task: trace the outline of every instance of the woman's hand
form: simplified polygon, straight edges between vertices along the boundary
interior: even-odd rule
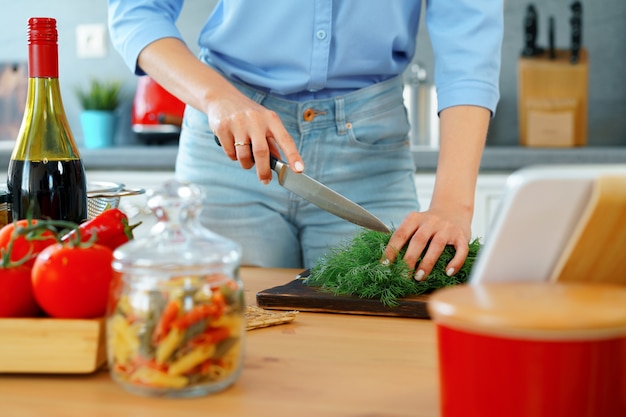
[[[456,254],[446,267],[446,274],[453,275],[462,267],[468,254],[476,184],[490,116],[489,109],[473,106],[457,106],[444,109],[440,114],[440,147],[435,186],[431,205],[427,211],[418,213],[410,213],[403,221],[391,238],[383,256],[390,261],[394,261],[399,250],[408,244],[404,259],[411,268],[415,268],[415,278],[419,280],[425,279],[431,271],[446,245],[454,245]],[[423,251],[428,245],[428,249],[420,263],[416,263]]]
[[[279,155],[278,147],[282,149],[288,161],[296,161],[290,165],[295,172],[302,172],[304,166],[293,140],[284,127],[277,114],[250,99],[235,89],[227,91],[215,95],[215,99],[210,102],[207,111],[209,125],[219,140],[225,152],[231,160],[238,160],[243,169],[251,169],[256,164],[257,174],[260,181],[267,185],[271,180],[272,174],[269,164],[269,154]]]
[[[300,172],[304,169],[302,159],[293,140],[277,115],[244,95],[217,72],[200,61],[183,42],[175,38],[162,38],[150,44],[141,51],[137,64],[158,83],[185,103],[206,113],[210,127],[219,140],[225,153],[233,160],[238,160],[243,168],[249,169],[256,164],[258,179],[264,183],[270,183],[272,176],[269,161],[269,154],[279,155],[279,147],[293,171]]]
[[[416,270],[414,278],[419,281],[425,279],[430,273],[447,245],[453,245],[456,251],[455,255],[445,268],[448,276],[454,275],[462,267],[469,252],[469,243],[471,236],[471,216],[463,215],[461,211],[432,209],[425,212],[412,212],[407,216],[393,234],[384,253],[385,258],[390,262],[394,262],[399,249],[407,247],[404,260],[410,268]],[[420,257],[427,247],[423,259],[418,263]]]

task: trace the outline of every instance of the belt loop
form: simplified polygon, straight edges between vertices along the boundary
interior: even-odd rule
[[[338,135],[345,135],[347,131],[346,126],[346,119],[344,103],[344,98],[340,96],[335,98],[335,118],[337,129]]]
[[[260,105],[267,95],[268,94],[263,91],[259,90],[257,90],[253,96],[251,99]]]

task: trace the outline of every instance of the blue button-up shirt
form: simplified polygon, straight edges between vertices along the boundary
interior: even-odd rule
[[[220,0],[199,34],[198,42],[205,59],[228,77],[291,99],[305,99],[331,96],[367,86],[401,74],[414,57],[422,1],[417,0]],[[494,112],[499,96],[498,84],[503,26],[503,0],[431,0],[426,3],[426,20],[435,56],[435,77],[439,109],[462,104],[483,106]],[[109,25],[113,43],[129,67],[137,74],[143,73],[136,63],[140,51],[155,40],[166,37],[183,38],[174,24],[183,6],[183,0],[109,0]]]

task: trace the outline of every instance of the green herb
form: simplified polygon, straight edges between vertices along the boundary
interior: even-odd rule
[[[120,103],[121,99],[120,95],[121,91],[122,83],[118,81],[103,82],[93,79],[90,83],[89,87],[85,89],[76,88],[76,93],[81,104],[84,110],[93,110],[112,111],[116,109]]]
[[[480,241],[476,239],[469,243],[469,253],[463,266],[457,273],[450,277],[445,272],[446,266],[456,253],[454,247],[448,244],[427,279],[419,282],[413,279],[414,272],[402,258],[407,248],[400,251],[396,261],[387,265],[381,263],[383,252],[392,234],[364,230],[353,239],[329,250],[311,270],[305,284],[338,295],[354,295],[363,298],[378,298],[385,306],[398,306],[398,298],[426,293],[442,287],[466,283],[475,259],[480,248]]]

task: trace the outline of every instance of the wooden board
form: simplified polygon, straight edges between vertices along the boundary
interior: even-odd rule
[[[623,252],[626,247],[626,176],[600,176],[595,180],[591,197],[579,222],[554,269],[551,280],[555,282],[605,282],[626,284],[626,257]]]
[[[426,319],[430,319],[426,307],[428,295],[422,295],[403,298],[398,300],[399,305],[395,307],[386,307],[380,300],[361,298],[353,296],[334,295],[306,285],[302,279],[296,279],[286,284],[267,289],[257,293],[257,304],[261,307],[269,309],[351,314],[403,317]]]
[[[83,319],[21,318],[15,319],[3,318],[0,322],[0,373],[62,373],[75,374],[90,373],[99,369],[106,361],[105,330],[104,319],[95,319],[91,320]]]

